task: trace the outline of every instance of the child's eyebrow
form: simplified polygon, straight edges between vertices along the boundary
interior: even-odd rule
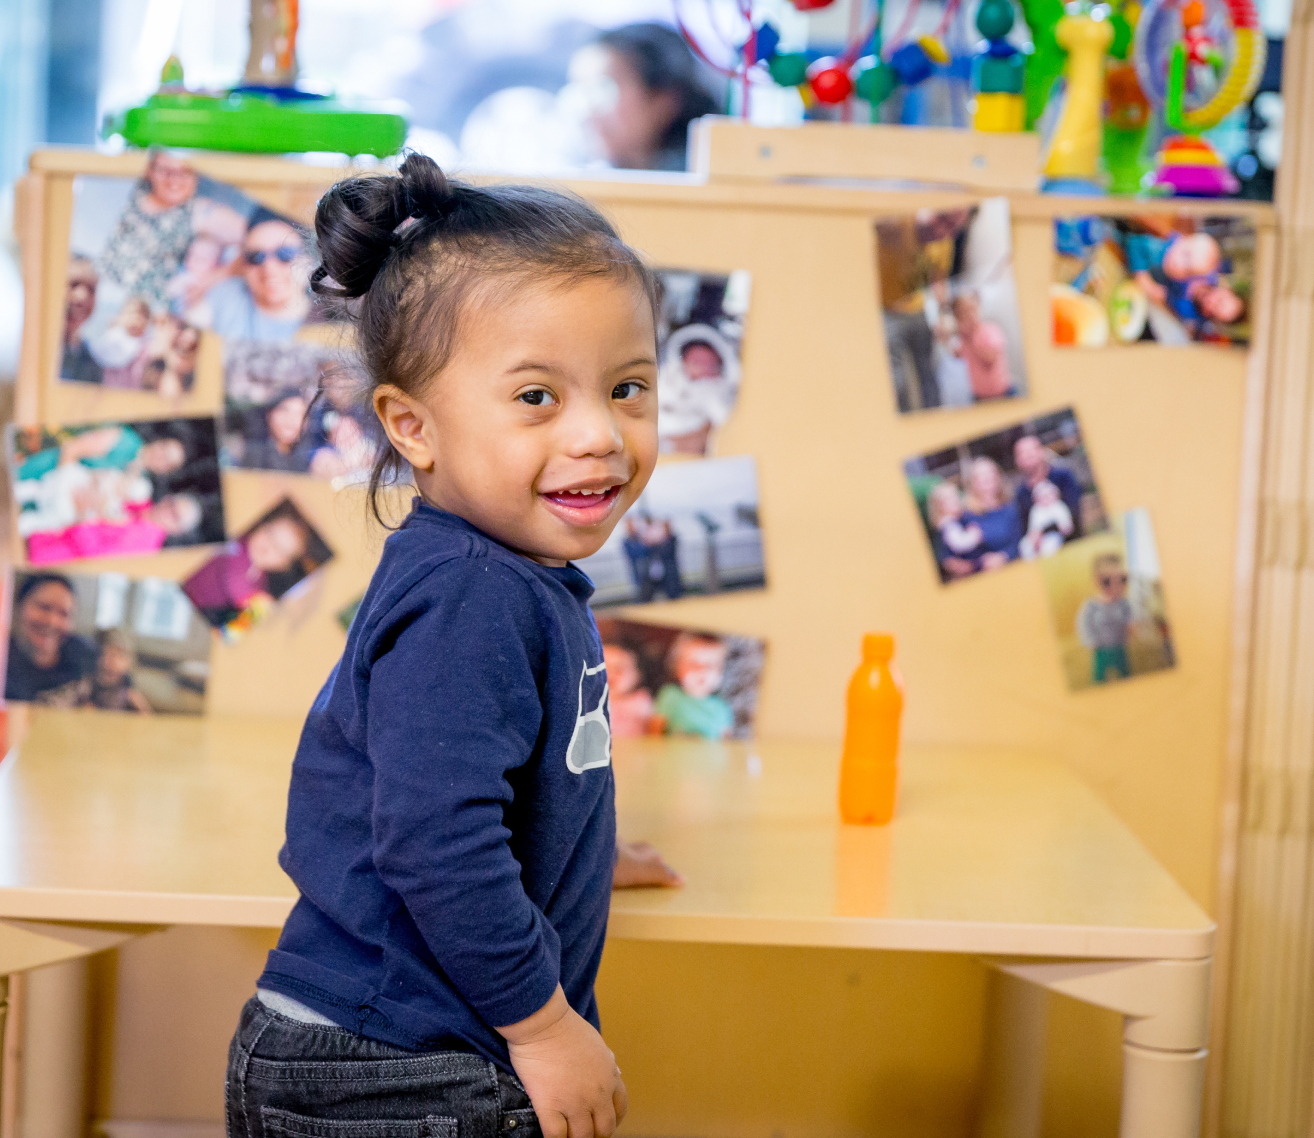
[[[508,369],[506,374],[512,375],[527,371],[542,372],[555,375],[564,374],[564,369],[557,365],[530,360],[525,360]],[[650,356],[639,356],[620,364],[614,365],[608,370],[612,372],[621,372],[637,366],[643,366],[656,367],[656,360]]]

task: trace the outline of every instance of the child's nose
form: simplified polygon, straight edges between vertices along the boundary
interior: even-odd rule
[[[575,457],[600,456],[613,453],[623,448],[623,439],[615,418],[608,407],[580,405],[564,416],[568,452]]]

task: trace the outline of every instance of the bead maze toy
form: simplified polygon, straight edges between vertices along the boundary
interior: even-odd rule
[[[349,103],[297,88],[296,40],[299,20],[298,0],[250,0],[250,50],[243,83],[226,92],[188,91],[183,80],[183,69],[177,57],[171,57],[162,71],[160,88],[140,106],[106,118],[103,136],[121,135],[129,145],[272,153],[332,152],[385,157],[399,151],[406,137],[407,121],[399,114]]]
[[[676,4],[676,24],[692,50],[703,62],[737,85],[741,92],[740,113],[748,119],[752,85],[766,82],[797,89],[806,106],[844,104],[856,96],[870,104],[872,121],[876,121],[880,105],[899,88],[917,86],[950,61],[942,37],[959,10],[961,0],[947,0],[940,24],[931,35],[908,38],[922,0],[911,0],[898,30],[883,50],[881,33],[885,0],[880,0],[867,26],[835,57],[807,51],[780,52],[780,31],[770,22],[753,25],[751,0],[736,0],[740,31],[716,31],[721,54],[730,58],[730,64],[718,63],[681,14],[681,4]],[[835,0],[790,0],[796,10],[807,11],[828,7]],[[710,27],[717,27],[712,12],[713,0],[707,0]]]
[[[1137,77],[1150,103],[1161,110],[1166,125],[1177,133],[1164,141],[1152,184],[1162,192],[1193,196],[1214,196],[1237,191],[1239,184],[1201,132],[1216,125],[1255,93],[1265,68],[1267,44],[1252,0],[1150,0],[1138,22],[1134,54]]]

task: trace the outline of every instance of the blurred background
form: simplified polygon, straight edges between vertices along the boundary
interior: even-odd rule
[[[341,96],[401,104],[413,125],[408,144],[453,169],[537,173],[643,170],[648,177],[684,171],[686,123],[704,113],[739,113],[739,91],[684,46],[675,30],[677,16],[687,24],[713,65],[725,62],[744,35],[735,0],[300,0],[300,86]],[[248,52],[247,0],[0,0],[0,383],[15,371],[22,299],[12,229],[12,185],[34,147],[55,144],[96,145],[105,115],[138,104],[156,89],[165,60],[177,54],[189,88],[225,89],[240,81]],[[952,58],[926,83],[887,99],[879,114],[884,121],[965,126],[969,68],[976,41],[974,0],[889,0],[884,13],[885,36],[939,32]],[[1268,71],[1256,97],[1209,134],[1252,197],[1269,198],[1280,149],[1282,111],[1278,83],[1291,0],[1259,0],[1261,16],[1270,44]],[[771,22],[781,33],[781,49],[837,53],[868,21],[874,0],[840,0],[819,11],[800,15],[787,0],[753,0],[754,20]],[[833,108],[806,108],[796,89],[755,86],[749,107],[754,121],[779,126],[834,112]]]

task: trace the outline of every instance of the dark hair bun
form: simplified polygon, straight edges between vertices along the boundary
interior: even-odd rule
[[[457,204],[455,188],[431,158],[412,153],[403,161],[397,176],[370,175],[345,180],[332,187],[320,201],[316,212],[315,227],[321,262],[312,275],[311,286],[317,294],[339,298],[356,298],[367,292],[388,257],[402,240],[399,228],[409,218],[432,222],[446,217]]]

